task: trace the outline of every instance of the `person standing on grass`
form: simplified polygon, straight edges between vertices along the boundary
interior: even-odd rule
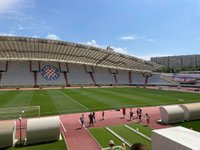
[[[124,106],[122,109],[123,113],[122,111],[123,115],[123,118],[125,118],[126,112],[126,110]]]
[[[80,116],[81,128],[84,126],[84,114],[82,114],[81,118]]]
[[[150,126],[150,117],[148,113],[146,113],[145,117],[146,115],[147,126]]]
[[[133,116],[134,114],[131,107],[130,110],[130,120],[134,119]]]
[[[104,117],[105,113],[106,112],[102,111],[102,120],[104,120]]]

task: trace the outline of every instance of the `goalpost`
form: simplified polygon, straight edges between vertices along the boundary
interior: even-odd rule
[[[24,107],[10,107],[0,108],[0,120],[13,119],[17,119],[19,118],[19,114],[23,111],[24,111],[23,116],[23,117],[27,118],[25,117],[39,117],[40,115],[40,106],[26,106]]]

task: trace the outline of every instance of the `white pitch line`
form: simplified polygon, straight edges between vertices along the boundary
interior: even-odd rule
[[[124,125],[125,127],[137,134],[150,141],[151,141],[151,138],[136,130],[132,128],[127,125]]]
[[[75,99],[63,92],[62,93],[64,94],[76,103],[83,107],[84,109],[89,110],[88,108],[79,102],[75,100]]]
[[[119,139],[123,142],[130,147],[131,147],[131,144],[127,141],[124,139],[119,135],[112,130],[108,127],[106,127],[106,129]]]
[[[69,150],[69,145],[68,147],[67,141],[64,134],[62,133],[66,146],[68,150]]]
[[[102,150],[102,146],[100,144],[95,138],[89,131],[86,127],[86,129],[87,131],[93,139],[100,147]]]

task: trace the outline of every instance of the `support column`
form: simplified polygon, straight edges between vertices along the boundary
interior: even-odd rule
[[[130,70],[128,74],[129,78],[129,84],[132,84],[132,72]]]
[[[34,87],[38,87],[37,82],[37,71],[33,71],[34,79]]]
[[[1,83],[2,73],[2,72],[0,72],[0,81]]]
[[[145,77],[144,88],[146,88],[146,86],[148,83],[149,76],[150,77],[153,75],[150,73],[143,73],[143,77]]]
[[[147,86],[149,76],[145,76],[145,79],[144,88],[146,88],[146,84]]]
[[[8,61],[6,61],[6,68],[5,72],[7,72],[8,68]]]

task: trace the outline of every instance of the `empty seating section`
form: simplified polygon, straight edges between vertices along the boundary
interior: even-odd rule
[[[4,61],[1,62],[0,60],[0,71],[6,71],[6,64],[8,64]]]
[[[141,85],[142,83],[142,86],[145,82],[145,76],[144,78],[142,73],[134,72],[132,72],[132,82],[133,84],[137,84]]]
[[[33,74],[34,73],[30,72],[30,66],[29,62],[13,61],[9,62],[8,63],[8,68],[7,72],[2,72],[1,83],[0,81],[0,86],[15,86],[26,85],[30,86],[34,85],[34,81]]]
[[[37,85],[60,85],[62,86],[63,85],[64,87],[65,83],[64,75],[63,73],[59,73],[59,74],[58,78],[54,79],[49,79],[45,78],[43,73],[42,70],[44,67],[49,65],[50,66],[54,66],[59,72],[59,66],[57,62],[40,62],[40,72],[37,73]],[[50,74],[54,72],[49,71]]]
[[[148,83],[146,84],[151,85],[169,85],[170,83],[164,80],[160,77],[160,74],[152,74],[152,75],[150,78],[149,76]]]
[[[6,62],[0,63],[0,68],[1,76],[0,85],[1,87],[6,86],[34,86],[35,83],[33,70],[37,75],[36,82],[38,86],[65,86],[66,82],[63,71],[66,73],[69,85],[94,85],[95,83],[101,85],[119,84],[123,85],[127,84],[139,85],[143,85],[145,82],[145,77],[143,77],[143,73],[137,72],[132,72],[130,77],[132,78],[132,83],[130,83],[129,76],[129,71],[123,70],[116,70],[116,76],[117,84],[114,76],[111,69],[100,67],[94,67],[86,66],[78,64],[69,64],[63,63],[53,62],[32,62],[31,64],[27,61],[10,61],[6,68]],[[153,74],[148,80],[148,85],[166,85],[170,84],[170,83],[162,79],[160,74]],[[39,69],[33,69],[37,67]],[[89,70],[88,72],[88,68],[92,68]],[[94,83],[92,79],[94,79]]]
[[[98,67],[100,68],[94,67],[93,66],[94,71],[94,74],[93,75],[96,82],[96,84],[115,84],[115,83],[114,79],[113,74],[110,74],[109,69],[105,68],[102,68]]]
[[[117,77],[119,85],[120,84],[129,84],[129,80],[128,73],[130,72],[123,70],[119,70],[118,73]]]
[[[86,84],[93,84],[93,82],[88,72],[87,74],[86,72],[83,65],[73,64],[68,64],[69,72],[68,74],[67,72],[68,80],[69,84],[77,84],[81,85]]]

